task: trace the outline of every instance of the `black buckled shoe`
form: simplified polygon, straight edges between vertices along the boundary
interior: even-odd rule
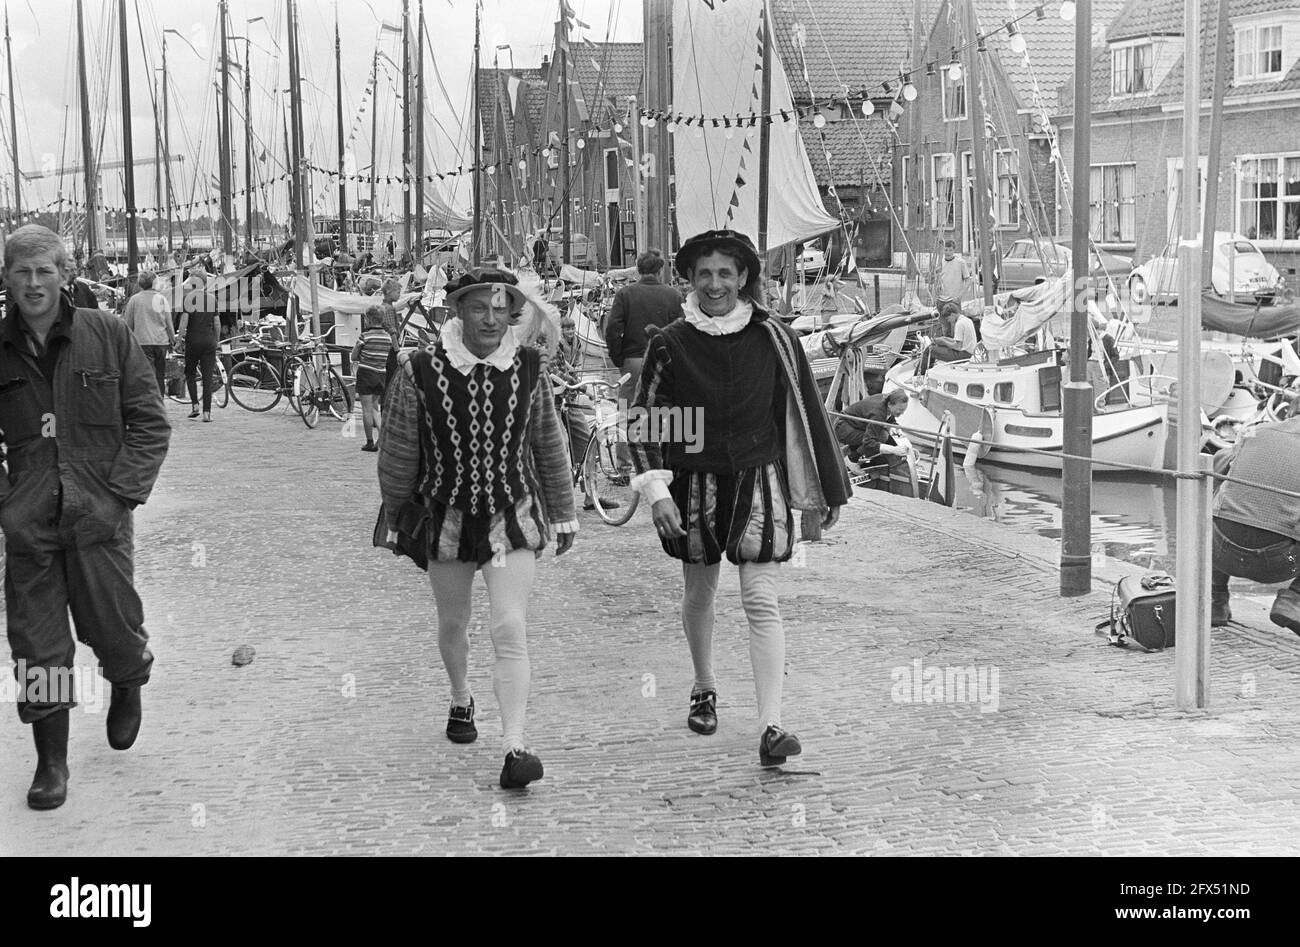
[[[107,715],[107,733],[109,745],[116,750],[126,750],[131,748],[137,738],[142,721],[141,690],[140,686],[122,687],[112,684],[110,705]]]
[[[524,750],[513,750],[506,756],[500,779],[500,786],[504,789],[513,789],[524,788],[531,782],[542,779],[544,772],[542,764],[538,757]]]
[[[475,709],[474,700],[472,696],[468,706],[460,707],[453,705],[450,709],[446,731],[447,738],[454,743],[467,744],[475,741],[478,734],[474,723]]]
[[[713,734],[717,728],[716,705],[716,691],[708,690],[690,696],[690,712],[688,716],[688,727],[694,732],[706,735]]]
[[[50,810],[60,807],[66,800],[69,771],[67,765],[67,751],[69,731],[69,712],[63,709],[32,724],[34,739],[38,755],[38,766],[27,796],[27,805],[34,810]]]
[[[802,748],[798,738],[776,726],[769,725],[760,740],[759,754],[761,765],[765,767],[777,766],[784,763],[788,757],[801,754]]]

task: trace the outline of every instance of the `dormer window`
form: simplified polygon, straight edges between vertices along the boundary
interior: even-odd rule
[[[1120,46],[1112,49],[1112,96],[1127,96],[1150,92],[1153,88],[1153,44],[1149,42]]]
[[[1239,28],[1235,31],[1235,78],[1238,82],[1282,77],[1283,71],[1283,29],[1281,25],[1252,25]]]

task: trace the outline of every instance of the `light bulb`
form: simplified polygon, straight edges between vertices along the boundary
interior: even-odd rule
[[[814,117],[813,122],[814,126],[819,129],[824,128],[826,124],[826,119],[820,112]]]
[[[585,144],[585,139],[579,138],[576,143],[576,147],[579,149],[584,149],[586,145]]]
[[[496,174],[496,166],[490,166],[486,169],[489,176]],[[408,190],[409,186],[404,185],[404,190]]]
[[[676,133],[679,127],[675,122],[669,121],[665,126],[665,130],[670,134]]]
[[[648,122],[648,117],[642,114],[639,118],[639,124],[643,127],[647,126]]]
[[[909,102],[914,101],[917,97],[917,91],[914,85],[909,81],[904,87],[902,91],[903,98]]]
[[[541,153],[543,158],[549,158],[551,155],[551,149],[547,148],[544,148]]]
[[[963,75],[961,66],[957,63],[954,63],[949,66],[948,72],[950,80],[954,82],[961,81]]]
[[[704,131],[702,125],[697,125],[694,130],[694,135],[698,138],[703,137]]]
[[[652,128],[656,127],[657,120],[652,116],[647,119],[647,127]]]
[[[527,167],[527,163],[525,159],[521,159],[518,163],[518,168],[522,171],[526,170]]]
[[[1075,19],[1076,9],[1076,5],[1074,0],[1062,0],[1060,11],[1060,17],[1064,20],[1069,21]]]
[[[613,129],[615,133],[621,133],[623,130],[623,125],[620,123],[615,123]]]
[[[734,137],[734,129],[730,127],[725,129],[725,138],[729,140]]]
[[[870,117],[875,111],[874,103],[869,99],[864,99],[861,106],[861,110],[864,116]]]
[[[1009,45],[1012,51],[1018,54],[1024,53],[1026,49],[1026,42],[1023,34],[1018,32],[1010,36]]]

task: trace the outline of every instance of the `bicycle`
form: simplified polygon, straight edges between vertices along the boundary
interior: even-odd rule
[[[221,359],[223,353],[218,352],[212,377],[209,381],[213,404],[224,409],[228,405],[230,396],[228,375]],[[169,372],[165,371],[168,379],[165,383],[168,397],[176,403],[191,404],[185,382],[174,368]],[[183,373],[183,354],[170,351],[167,355],[167,361],[179,363],[181,373]],[[203,383],[201,377],[198,382]]]
[[[256,353],[241,359],[230,371],[229,386],[231,396],[237,405],[254,412],[270,411],[285,396],[309,428],[316,427],[322,407],[341,422],[352,412],[352,398],[336,369],[327,363],[322,369],[314,363],[323,350],[319,341],[308,338],[294,344],[252,339],[253,345],[243,351]]]
[[[611,396],[618,388],[619,382],[589,376],[572,383],[552,375],[554,393],[558,394],[561,424],[566,440],[570,438],[570,418],[574,409],[589,407],[577,404],[579,396],[586,394],[592,403],[595,417],[588,422],[589,437],[579,459],[570,445],[573,481],[591,498],[596,512],[606,524],[620,526],[628,522],[635,513],[640,495],[630,487],[631,472],[619,463],[619,443],[626,445],[626,432],[618,413],[616,398]]]

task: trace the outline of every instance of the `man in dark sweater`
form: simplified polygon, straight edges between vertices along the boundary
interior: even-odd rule
[[[1278,592],[1270,613],[1271,622],[1300,635],[1300,500],[1294,494],[1300,494],[1300,417],[1257,428],[1241,437],[1233,446],[1215,455],[1215,473],[1227,474],[1241,482],[1225,482],[1217,489],[1213,509],[1211,625],[1217,627],[1231,622],[1228,581],[1231,575],[1262,583],[1291,582]],[[1276,488],[1278,492],[1264,490],[1263,486]]]
[[[909,397],[904,389],[896,389],[886,394],[872,395],[845,408],[842,414],[863,420],[859,421],[846,417],[838,417],[834,423],[834,431],[837,438],[848,450],[849,460],[866,462],[881,454],[902,455],[905,449],[896,445],[890,427],[907,408]]]
[[[675,289],[662,283],[659,276],[665,262],[659,249],[649,249],[637,258],[639,281],[625,286],[615,294],[605,331],[605,340],[610,357],[626,378],[620,387],[619,398],[625,406],[630,405],[637,391],[645,356],[648,326],[664,327],[683,315],[681,296]],[[631,458],[623,444],[616,446],[620,465],[631,467]]]

